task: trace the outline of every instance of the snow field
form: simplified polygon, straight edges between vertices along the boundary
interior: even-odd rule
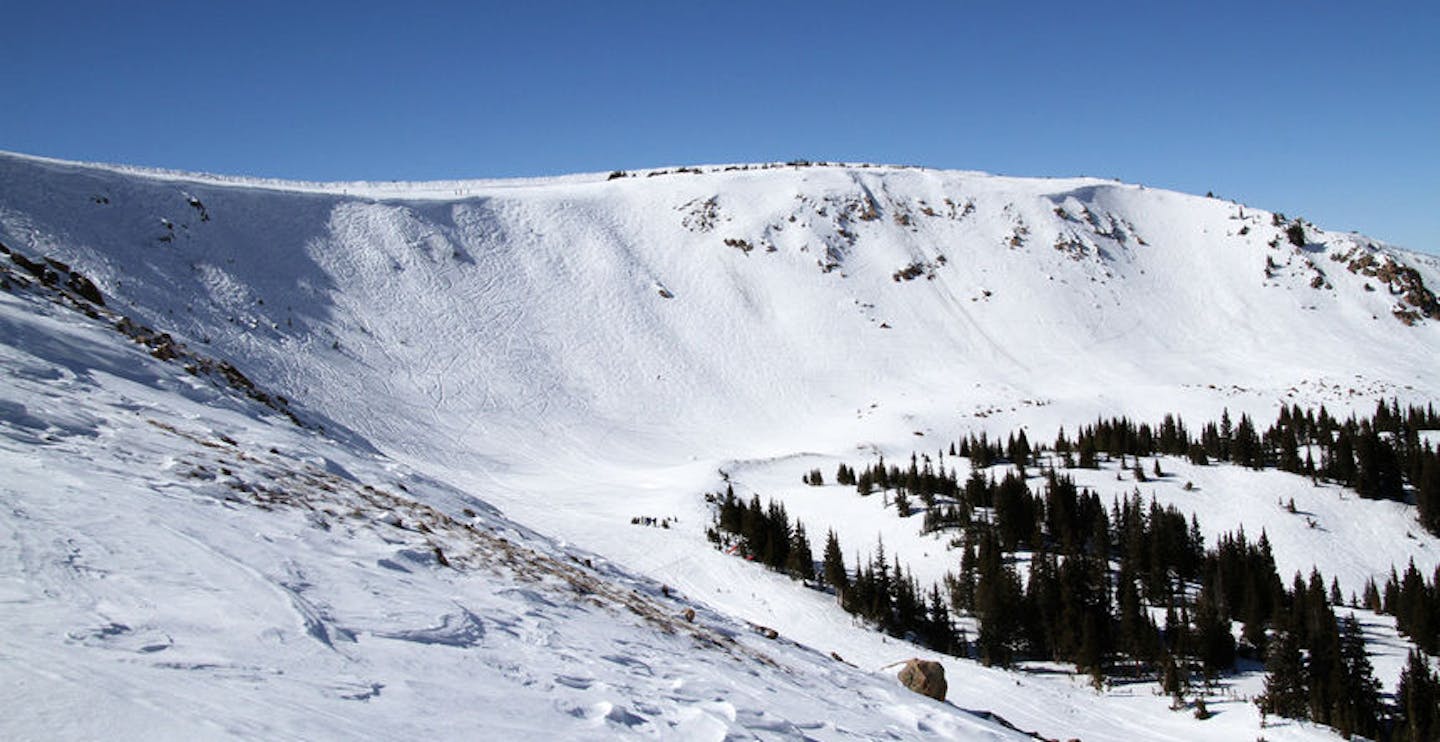
[[[785,641],[768,641],[742,624],[583,552],[567,550],[505,519],[483,504],[373,454],[355,451],[252,410],[187,400],[164,385],[173,370],[103,329],[72,325],[68,318],[18,311],[14,297],[0,296],[7,330],[24,343],[2,347],[13,382],[1,392],[0,458],[7,473],[0,524],[1,655],[14,710],[0,725],[7,738],[316,738],[472,737],[475,733],[594,739],[620,736],[712,739],[748,734],[847,739],[929,734],[968,739],[1014,739],[1004,728],[908,693],[891,678],[864,673]],[[447,503],[475,514],[446,516],[421,502]],[[679,616],[687,606],[700,613],[693,625]],[[95,362],[97,349],[108,349],[110,366]]]
[[[0,242],[65,261],[95,280],[111,306],[236,365],[325,424],[326,436],[296,432],[190,377],[2,293],[7,390],[1,415],[8,460],[43,462],[5,488],[6,504],[34,511],[56,491],[74,506],[8,529],[46,534],[8,569],[20,638],[49,635],[51,606],[67,604],[66,628],[101,636],[37,650],[16,638],[9,667],[70,664],[75,673],[28,681],[37,716],[56,723],[87,694],[77,678],[105,666],[109,708],[143,707],[187,687],[203,704],[166,727],[254,736],[339,736],[348,730],[461,736],[474,725],[600,736],[730,732],[821,737],[932,733],[965,737],[999,732],[825,658],[832,650],[867,673],[920,651],[856,626],[824,596],[708,548],[703,492],[721,489],[721,470],[804,519],[814,544],[835,526],[850,559],[877,536],[922,578],[954,568],[940,541],[849,492],[798,484],[803,470],[866,463],[874,450],[894,461],[970,432],[1028,429],[1033,441],[1101,416],[1214,418],[1222,407],[1268,419],[1279,401],[1368,411],[1377,396],[1436,400],[1437,323],[1401,326],[1386,286],[1329,258],[1368,248],[1363,237],[1313,231],[1314,245],[1291,249],[1268,213],[1235,204],[1091,179],[1029,180],[927,170],[834,167],[438,184],[292,184],[91,167],[0,154]],[[172,418],[301,457],[353,481],[410,487],[414,498],[453,515],[468,506],[539,550],[582,549],[624,581],[630,570],[680,593],[744,642],[756,642],[737,620],[769,626],[818,652],[784,649],[785,664],[821,673],[815,685],[788,684],[743,663],[732,668],[603,611],[542,590],[547,607],[480,579],[404,562],[376,525],[343,538],[285,511],[217,510],[213,496],[156,505],[155,492],[193,493],[196,484],[169,470],[139,479],[91,470],[184,458],[171,438],[123,415]],[[1350,500],[1298,479],[1163,461],[1171,476],[1140,491],[1199,514],[1206,532],[1267,530],[1283,576],[1316,563],[1348,591],[1412,557],[1433,567],[1435,546],[1396,507]],[[1252,704],[1215,698],[1220,715],[1200,724],[1142,686],[1098,694],[1064,674],[1008,673],[950,660],[952,701],[1056,738],[1237,739],[1260,732]],[[73,531],[87,538],[153,602],[182,601],[192,586],[211,599],[161,618],[95,611],[74,578],[56,578],[55,595],[28,592],[69,553],[46,545]],[[139,650],[187,619],[195,637],[145,659],[196,644],[186,662],[250,668],[170,673],[102,662],[85,642]],[[485,643],[467,648],[379,635],[472,627],[461,606],[485,625]],[[289,709],[266,719],[215,703],[243,686],[256,701],[283,695]],[[1431,287],[1440,283],[1436,260],[1379,246],[1417,269]],[[1109,470],[1076,477],[1106,496],[1131,490]],[[1293,724],[1264,731],[1267,739],[1324,738],[1328,732]],[[156,534],[157,552],[124,557],[133,534]],[[277,583],[313,585],[310,613]],[[227,605],[228,592],[261,596],[253,615]],[[1278,496],[1293,497],[1317,527],[1274,506]],[[678,519],[670,530],[629,525],[634,516]],[[356,634],[324,646],[310,626]],[[377,602],[392,597],[414,607],[391,616]],[[80,498],[101,481],[114,500]],[[1317,265],[1334,289],[1310,289]],[[135,673],[147,678],[131,696],[121,689]],[[225,550],[209,556],[180,533]],[[355,726],[327,726],[337,707]],[[516,702],[473,703],[501,691]],[[63,489],[45,469],[72,473]],[[639,658],[647,671],[602,656]],[[666,684],[698,676],[683,694]]]

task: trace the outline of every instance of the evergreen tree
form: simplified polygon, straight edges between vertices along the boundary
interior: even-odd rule
[[[1432,741],[1440,737],[1440,681],[1432,670],[1426,657],[1418,650],[1412,649],[1401,675],[1396,693],[1397,715],[1395,727],[1395,739],[1409,742]]]
[[[864,614],[870,603],[870,596],[873,591],[873,576],[868,565],[863,561],[857,552],[856,559],[857,568],[850,589],[841,594],[841,602],[843,609],[852,614]]]
[[[1307,719],[1308,705],[1308,691],[1304,683],[1304,664],[1297,638],[1287,630],[1276,633],[1269,641],[1266,663],[1265,689],[1258,702],[1264,713],[1294,719]]]
[[[1396,616],[1398,629],[1405,633],[1423,650],[1433,653],[1440,648],[1440,632],[1436,632],[1436,622],[1440,620],[1440,584],[1427,584],[1412,560],[1397,584],[1392,572],[1392,583],[1386,586],[1387,599],[1394,593],[1393,600],[1387,600],[1386,611]]]
[[[883,630],[892,628],[891,618],[893,599],[893,583],[882,540],[878,540],[875,555],[871,561],[868,571],[872,576],[869,605],[862,608],[866,617],[880,625]]]
[[[825,582],[835,588],[838,595],[842,596],[849,587],[849,580],[844,563],[840,545],[836,534],[832,529],[828,531],[823,556],[823,575]]]
[[[749,558],[756,558],[760,553],[761,542],[764,537],[765,511],[760,502],[758,495],[752,495],[750,502],[741,514],[741,526],[740,533],[742,544],[742,553]]]
[[[1416,500],[1422,525],[1433,534],[1440,535],[1440,452],[1432,453],[1427,451],[1421,456],[1420,473],[1416,488]]]
[[[962,651],[950,619],[949,613],[941,597],[938,585],[932,585],[929,595],[927,636],[926,640],[928,645],[940,651],[952,654]]]
[[[1043,550],[1033,555],[1030,563],[1025,598],[1025,619],[1024,630],[1025,642],[1035,656],[1056,660],[1062,659],[1057,655],[1057,635],[1061,602],[1060,587],[1058,583],[1056,562],[1053,555]]]
[[[1335,711],[1340,701],[1341,681],[1345,672],[1341,663],[1339,633],[1334,615],[1327,605],[1316,606],[1314,601],[1307,599],[1311,609],[1312,620],[1308,633],[1308,656],[1306,660],[1306,673],[1309,692],[1310,718],[1322,724],[1333,724]]]
[[[1074,657],[1077,670],[1090,673],[1094,687],[1098,689],[1103,681],[1106,657],[1106,618],[1092,611],[1084,614],[1082,620],[1079,644]]]
[[[976,604],[975,599],[978,580],[978,558],[975,547],[975,539],[967,537],[961,554],[960,575],[951,586],[951,603],[957,610],[973,614],[976,610]]]
[[[912,505],[904,487],[896,489],[893,501],[899,516],[903,518],[909,517],[912,513]]]
[[[1373,578],[1369,578],[1366,583],[1362,599],[1364,607],[1368,610],[1379,612],[1381,609],[1381,602],[1379,590]]]
[[[1218,590],[1203,586],[1197,599],[1194,618],[1196,625],[1197,653],[1207,678],[1212,678],[1222,671],[1232,668],[1235,660],[1235,644],[1229,619]]]
[[[1338,432],[1334,445],[1327,449],[1328,455],[1328,465],[1325,472],[1326,476],[1335,481],[1348,486],[1354,486],[1356,479],[1356,467],[1351,435],[1342,427]]]
[[[1081,438],[1079,445],[1079,460],[1078,467],[1087,469],[1098,469],[1097,451],[1093,436],[1085,436]]]
[[[1257,469],[1262,468],[1264,461],[1260,441],[1252,421],[1247,414],[1242,414],[1238,425],[1233,432],[1231,444],[1231,457],[1234,462],[1239,465]]]
[[[1009,457],[1013,463],[1023,468],[1029,465],[1031,457],[1032,451],[1025,432],[1021,430],[1016,439],[1014,445],[1009,453]]]
[[[980,620],[980,629],[977,641],[981,659],[987,666],[994,665],[1007,666],[1012,662],[1022,621],[1018,613],[1022,606],[1022,590],[1019,578],[1012,565],[1005,563],[995,536],[990,530],[982,531],[978,552],[978,574],[975,599],[976,613]]]
[[[744,508],[734,494],[733,486],[727,484],[726,491],[721,501],[718,519],[718,525],[721,530],[736,535],[741,535],[743,527]]]
[[[792,536],[789,518],[782,503],[771,500],[761,522],[761,529],[759,557],[765,565],[776,571],[784,571],[788,563]]]
[[[889,630],[894,636],[913,636],[922,640],[926,631],[925,610],[917,584],[912,574],[897,563],[895,567],[895,577],[892,583],[892,607]]]
[[[791,577],[804,581],[814,581],[814,562],[811,548],[804,525],[797,520],[791,540],[786,563],[786,571]]]
[[[1119,619],[1118,628],[1118,641],[1120,650],[1133,659],[1143,663],[1148,663],[1154,659],[1155,629],[1144,609],[1132,570],[1128,561],[1123,561],[1116,582],[1116,595]]]
[[[1334,725],[1343,736],[1358,734],[1372,738],[1379,734],[1381,713],[1380,686],[1374,676],[1373,667],[1367,654],[1363,635],[1354,614],[1350,614],[1341,622],[1340,651],[1342,671],[1339,694],[1337,699],[1339,706],[1333,719]]]

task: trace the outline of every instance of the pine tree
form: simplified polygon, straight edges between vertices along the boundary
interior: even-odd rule
[[[863,615],[870,604],[870,595],[873,590],[873,576],[868,565],[862,561],[857,551],[855,562],[857,567],[851,587],[841,594],[841,606],[849,613]]]
[[[761,553],[760,546],[765,534],[765,512],[761,505],[758,495],[752,495],[749,505],[743,512],[741,516],[741,528],[740,532],[745,556],[755,558]]]
[[[1364,607],[1368,610],[1379,612],[1381,609],[1381,600],[1379,590],[1373,578],[1369,578],[1366,583],[1362,599]]]
[[[1288,631],[1280,631],[1270,638],[1266,661],[1265,690],[1258,702],[1264,713],[1288,718],[1299,719],[1307,718],[1308,691],[1304,683],[1304,663],[1296,637]]]
[[[792,533],[788,516],[783,504],[772,499],[768,504],[762,524],[760,559],[765,565],[776,571],[784,571],[789,561]]]
[[[743,535],[743,526],[744,508],[734,494],[733,486],[727,484],[726,492],[721,500],[718,521],[718,525],[720,529],[736,536]]]
[[[1017,637],[1021,624],[1019,613],[1023,595],[1019,578],[1012,565],[1006,564],[993,532],[986,530],[981,533],[978,558],[978,575],[975,599],[976,613],[980,620],[980,631],[977,640],[982,661],[988,666],[995,665],[1008,666],[1012,661]]]
[[[929,599],[926,634],[927,644],[936,650],[954,654],[958,649],[958,640],[951,622],[949,613],[941,597],[939,586],[932,585],[929,595]]]
[[[1325,475],[1340,483],[1350,486],[1356,485],[1356,466],[1351,435],[1342,427],[1338,432],[1334,446],[1328,449],[1328,468]]]
[[[1084,436],[1079,443],[1079,460],[1078,467],[1087,469],[1098,469],[1097,450],[1093,436]]]
[[[975,548],[975,539],[967,537],[961,555],[960,574],[951,587],[951,602],[953,607],[960,611],[973,614],[976,610],[976,592],[978,580],[978,559]]]
[[[1252,421],[1247,414],[1242,414],[1238,425],[1234,431],[1232,440],[1231,457],[1236,464],[1257,469],[1263,467],[1263,458],[1260,442]]]
[[[1354,614],[1348,614],[1341,624],[1340,649],[1342,672],[1338,702],[1340,706],[1335,716],[1334,725],[1346,738],[1354,732],[1373,739],[1379,734],[1381,712],[1380,687],[1373,674],[1373,667],[1367,654],[1363,635]]]
[[[1118,639],[1120,650],[1132,658],[1143,662],[1150,660],[1152,641],[1154,629],[1143,609],[1129,560],[1121,562],[1121,568],[1116,581],[1116,595],[1119,619],[1118,628]]]
[[[1333,612],[1326,606],[1312,609],[1319,618],[1319,627],[1312,623],[1308,644],[1309,654],[1306,660],[1306,673],[1309,692],[1310,718],[1322,724],[1334,724],[1333,716],[1340,699],[1341,683],[1344,673],[1340,655],[1339,634]]]
[[[1397,714],[1394,739],[1406,742],[1434,741],[1440,734],[1440,681],[1432,670],[1424,654],[1413,648],[1400,678],[1396,694]]]
[[[1081,626],[1079,643],[1074,659],[1077,670],[1089,673],[1097,690],[1103,680],[1105,663],[1105,638],[1106,628],[1103,624],[1106,618],[1089,611],[1083,617]]]
[[[913,512],[911,503],[904,487],[895,490],[894,502],[898,515],[903,518],[909,517]]]
[[[1433,534],[1440,535],[1440,453],[1427,453],[1422,456],[1420,473],[1416,487],[1416,500],[1422,525]]]
[[[888,630],[892,635],[901,636],[917,633],[922,628],[923,606],[918,595],[918,588],[913,576],[896,561],[895,577],[892,583],[891,615]]]
[[[1061,606],[1060,588],[1057,582],[1057,570],[1054,555],[1042,550],[1033,555],[1030,562],[1028,579],[1026,583],[1024,626],[1025,641],[1036,656],[1056,659],[1056,637],[1058,618]]]
[[[1232,668],[1235,660],[1235,644],[1227,612],[1221,602],[1223,598],[1218,590],[1203,586],[1197,599],[1194,617],[1198,644],[1198,655],[1207,678],[1212,678],[1220,672]]]
[[[804,581],[810,581],[814,579],[814,562],[811,547],[803,524],[797,520],[791,539],[785,567],[786,572],[792,577]]]
[[[828,531],[823,557],[823,575],[825,582],[835,588],[838,596],[843,596],[850,586],[848,575],[845,568],[842,552],[836,533],[832,529]]]
[[[877,546],[868,571],[872,576],[869,606],[864,609],[866,617],[880,625],[882,629],[892,629],[893,584],[889,564],[886,557],[883,540],[877,540]]]
[[[1440,637],[1435,630],[1434,621],[1440,617],[1440,611],[1436,611],[1432,595],[1440,586],[1428,586],[1412,559],[1400,580],[1393,608],[1389,609],[1397,618],[1397,627],[1409,636],[1425,651],[1434,652],[1440,644]]]

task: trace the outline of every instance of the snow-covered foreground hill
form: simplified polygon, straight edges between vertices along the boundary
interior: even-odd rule
[[[7,690],[2,728],[6,739],[188,739],[605,738],[621,734],[716,740],[730,735],[857,739],[932,735],[984,739],[1024,738],[998,724],[906,691],[890,676],[869,673],[764,632],[586,552],[566,548],[508,520],[484,503],[385,459],[295,427],[263,406],[225,396],[109,331],[57,307],[0,294],[1,357],[8,381],[0,395],[0,498],[0,660]]]
[[[1369,410],[1378,396],[1422,403],[1440,399],[1440,310],[1434,304],[1440,261],[1226,202],[1089,179],[1029,180],[912,169],[856,167],[739,167],[524,181],[427,184],[293,184],[125,170],[0,155],[0,242],[36,261],[47,256],[93,280],[109,311],[171,335],[194,356],[234,365],[273,402],[157,360],[104,325],[22,291],[0,294],[6,388],[0,392],[0,447],[6,460],[5,672],[22,690],[9,723],[22,735],[227,731],[250,736],[390,736],[419,731],[464,737],[477,728],[603,735],[1003,736],[1004,728],[906,693],[881,668],[920,651],[857,626],[826,597],[707,546],[705,493],[726,471],[754,492],[793,499],[814,534],[832,525],[863,545],[882,530],[914,567],[943,574],[954,558],[853,505],[806,504],[797,477],[812,464],[933,448],[961,433],[1029,428],[1037,441],[1101,415],[1217,417],[1222,407],[1268,419],[1279,402]],[[1414,514],[1352,501],[1285,476],[1216,470],[1184,472],[1199,492],[1162,484],[1157,495],[1198,512],[1208,530],[1268,530],[1284,570],[1315,564],[1352,587],[1406,556],[1428,573],[1437,563],[1435,540],[1391,532]],[[1254,705],[1220,700],[1217,717],[1198,723],[1144,686],[1098,695],[1070,676],[1008,673],[950,659],[951,700],[1053,738],[1238,738],[1259,733]],[[1310,528],[1276,507],[1275,487],[1313,506],[1326,528]],[[103,727],[83,706],[128,714],[134,728]],[[1269,740],[1329,734],[1290,724],[1264,731]],[[1382,618],[1371,617],[1374,638],[1397,642]],[[746,621],[779,629],[780,642],[747,630]],[[633,517],[667,519],[670,529],[631,525]],[[1345,546],[1355,538],[1383,539],[1384,549]]]

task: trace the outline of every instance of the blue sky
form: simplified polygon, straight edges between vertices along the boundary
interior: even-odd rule
[[[540,2],[493,3],[247,2],[18,3],[6,8],[0,83],[0,149],[64,158],[313,180],[497,177],[704,163],[806,159],[901,163],[1022,175],[1092,175],[1226,197],[1440,254],[1440,3],[903,2]]]

